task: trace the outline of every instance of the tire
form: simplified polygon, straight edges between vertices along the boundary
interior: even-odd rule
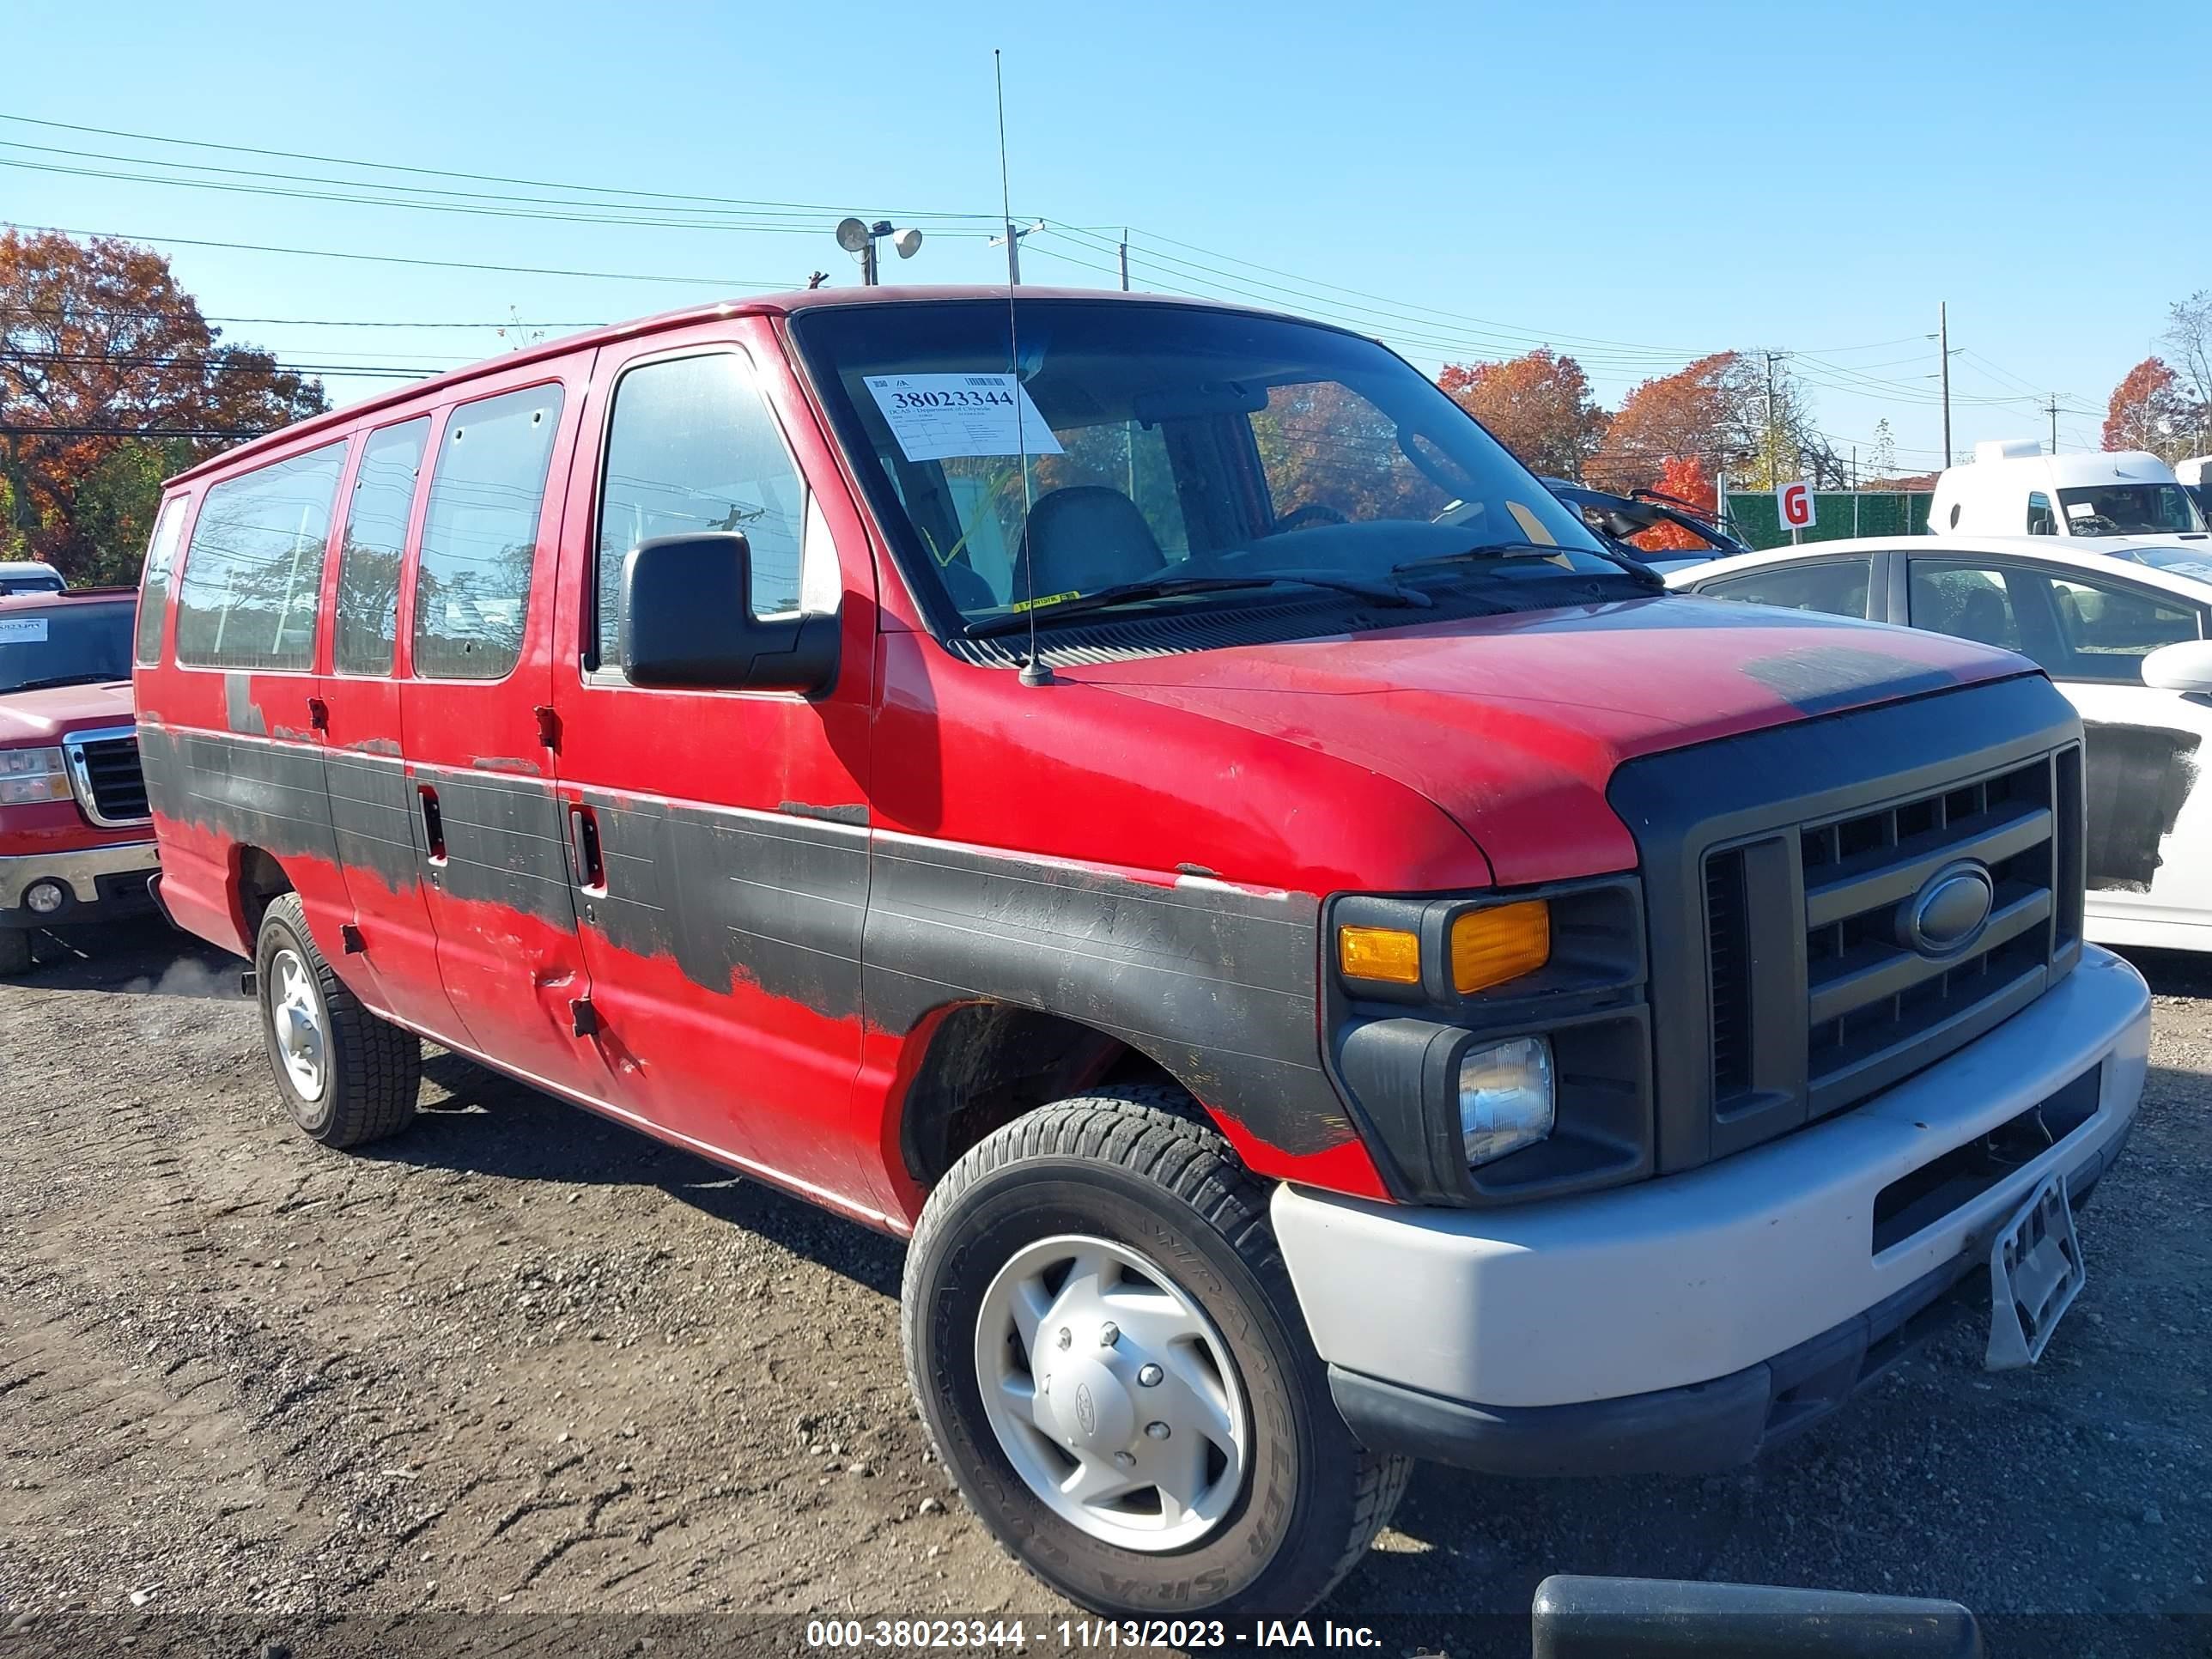
[[[15,976],[28,972],[33,964],[30,931],[9,927],[0,927],[0,976]]]
[[[338,979],[309,935],[298,896],[285,892],[269,904],[257,938],[254,966],[264,1039],[277,1085],[297,1126],[313,1139],[334,1149],[354,1148],[396,1133],[412,1122],[422,1072],[419,1039],[370,1012]],[[288,1034],[301,1031],[292,1017],[293,1009],[312,1010],[313,1029],[300,1035],[288,1058]],[[299,1063],[312,1051],[313,1064]]]
[[[970,1507],[1016,1559],[1079,1604],[1107,1616],[1292,1617],[1316,1602],[1360,1559],[1401,1497],[1411,1463],[1362,1448],[1338,1414],[1267,1221],[1266,1192],[1178,1090],[1107,1091],[1042,1108],[1001,1128],[964,1155],[930,1195],[910,1245],[902,1290],[904,1345],[910,1381],[940,1457]],[[1112,1492],[1104,1455],[1146,1474],[1170,1439],[1154,1421],[1124,1442],[1131,1406],[1140,1422],[1194,1370],[1218,1382],[1213,1424],[1242,1419],[1244,1439],[1232,1453],[1219,1439],[1195,1455],[1215,1475],[1196,1504],[1170,1506],[1168,1482],[1127,1500],[1137,1512],[1083,1508],[1066,1490],[1048,1498],[1040,1468]],[[1097,1306],[1177,1307],[1185,1322],[1166,1389],[1145,1333],[1170,1328],[1146,1319],[1130,1333],[1054,1315],[1080,1302],[1079,1279],[1114,1287]],[[1054,1290],[1050,1267],[1027,1279],[1028,1265],[1075,1252]],[[1026,1427],[1006,1401],[1025,1389],[1036,1421]],[[1006,1321],[1018,1304],[1035,1323],[1033,1341]],[[1058,1442],[1071,1425],[1083,1445],[1064,1453]],[[1182,1532],[1214,1515],[1188,1542]]]

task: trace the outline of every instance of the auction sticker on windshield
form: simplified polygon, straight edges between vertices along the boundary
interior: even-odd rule
[[[46,642],[48,639],[48,619],[43,617],[0,619],[0,644],[33,644]]]
[[[866,383],[908,461],[916,462],[951,458],[1060,454],[1063,450],[1023,386],[1009,374],[921,374],[866,377]]]

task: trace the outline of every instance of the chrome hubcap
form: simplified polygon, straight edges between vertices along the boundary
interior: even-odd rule
[[[1047,1506],[1085,1533],[1124,1548],[1153,1552],[1187,1547],[1215,1529],[1235,1501],[1246,1479],[1249,1440],[1245,1405],[1229,1351],[1210,1321],[1160,1268],[1139,1253],[1107,1240],[1071,1235],[1042,1241],[1020,1251],[998,1274],[984,1296],[976,1336],[977,1370],[986,1414],[1013,1468]]]
[[[303,1099],[311,1103],[320,1100],[326,1081],[328,1045],[324,1012],[310,972],[303,960],[290,949],[277,951],[270,963],[272,993],[270,1012],[280,1056],[292,1085]]]

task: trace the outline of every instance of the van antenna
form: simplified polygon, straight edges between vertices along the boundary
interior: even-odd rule
[[[1025,606],[1029,625],[1029,649],[1018,674],[1022,685],[1043,686],[1054,679],[1051,668],[1039,660],[1033,549],[1030,539],[1030,514],[1032,503],[1024,417],[1027,398],[1020,379],[1015,290],[1018,280],[1018,243],[1012,220],[1004,106],[1002,61],[1000,49],[993,49],[1002,195],[1002,216],[1006,232],[1008,268],[1009,370],[1016,419],[1018,463],[1022,483],[1024,516],[1019,548],[1025,583]]]

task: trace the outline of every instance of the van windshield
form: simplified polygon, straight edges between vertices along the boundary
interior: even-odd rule
[[[1371,598],[1474,579],[1499,588],[1508,608],[1567,602],[1559,579],[1609,576],[1637,592],[1630,567],[1607,556],[1577,517],[1430,381],[1378,344],[1334,329],[1229,311],[1153,303],[1024,299],[1018,307],[1018,374],[1009,374],[1009,306],[1003,301],[894,302],[810,309],[794,319],[794,337],[878,514],[939,626],[979,633],[1033,613],[1041,627],[1114,609],[1235,603],[1243,589],[1346,586]]]
[[[2069,534],[2094,537],[2166,533],[2203,531],[2207,525],[2187,491],[2179,483],[2145,483],[2060,489],[2057,493]]]
[[[131,651],[135,601],[124,598],[112,602],[0,606],[0,694],[51,686],[126,680],[131,677]]]

